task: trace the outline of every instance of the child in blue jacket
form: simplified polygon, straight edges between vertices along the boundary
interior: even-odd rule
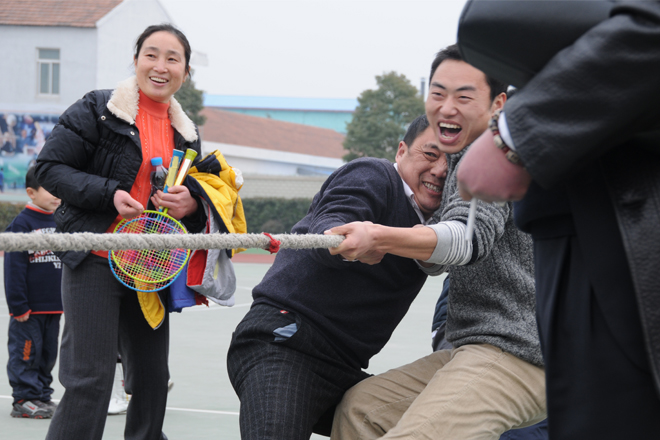
[[[39,419],[52,417],[56,404],[50,400],[53,390],[50,385],[53,379],[51,373],[56,361],[58,346],[59,322],[63,309],[61,297],[61,261],[50,251],[7,252],[4,257],[4,277],[6,298],[11,317],[8,334],[9,358],[7,368],[8,376],[13,392],[12,417],[35,418]],[[18,232],[51,233],[55,231],[53,212],[61,201],[40,186],[35,177],[34,168],[30,168],[26,175],[26,191],[31,200],[26,207],[7,228],[6,232]]]

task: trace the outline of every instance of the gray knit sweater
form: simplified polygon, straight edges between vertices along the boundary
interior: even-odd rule
[[[473,238],[473,253],[470,262],[463,266],[449,266],[450,284],[446,333],[447,340],[457,347],[467,344],[481,343],[490,344],[537,366],[543,366],[535,314],[535,290],[532,240],[530,236],[518,230],[513,223],[513,212],[511,202],[502,207],[478,201]],[[434,215],[431,224],[443,221],[458,221],[466,223],[470,203],[461,199],[457,190],[456,170],[465,150],[457,154],[447,155],[449,169],[444,189],[442,206]]]

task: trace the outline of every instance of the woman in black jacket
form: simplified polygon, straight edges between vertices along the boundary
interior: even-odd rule
[[[137,40],[134,58],[136,76],[124,81],[114,90],[98,90],[90,92],[72,106],[62,115],[37,160],[37,177],[45,189],[63,200],[55,215],[59,232],[111,232],[120,220],[133,218],[143,211],[149,201],[151,158],[159,156],[168,164],[174,150],[192,148],[200,153],[200,142],[196,127],[173,97],[189,73],[190,46],[185,36],[172,25],[149,26]],[[50,426],[47,439],[101,439],[113,382],[117,352],[121,354],[126,374],[125,388],[132,396],[127,413],[125,439],[165,439],[162,428],[167,398],[169,327],[167,314],[157,329],[152,329],[143,316],[137,295],[114,278],[108,265],[107,252],[87,252],[65,252],[58,254],[64,264],[62,291],[66,319],[61,348],[60,379],[66,390]],[[167,195],[159,191],[151,200],[155,206],[169,207],[169,215],[182,221],[189,231],[198,232],[203,228],[206,218],[201,201],[188,189],[185,185],[171,187]]]

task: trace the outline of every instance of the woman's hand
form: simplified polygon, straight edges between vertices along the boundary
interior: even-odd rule
[[[114,195],[113,203],[119,214],[124,218],[128,220],[138,216],[144,211],[143,205],[131,197],[129,193],[125,191],[121,190],[117,190]]]
[[[196,200],[190,193],[188,188],[182,185],[168,187],[168,192],[165,193],[159,190],[152,196],[151,200],[155,207],[169,208],[167,214],[176,219],[180,219],[196,212],[198,205]]]

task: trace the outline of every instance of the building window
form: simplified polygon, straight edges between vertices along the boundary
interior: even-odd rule
[[[60,49],[38,49],[38,65],[39,79],[38,90],[40,95],[59,95],[60,91]]]

